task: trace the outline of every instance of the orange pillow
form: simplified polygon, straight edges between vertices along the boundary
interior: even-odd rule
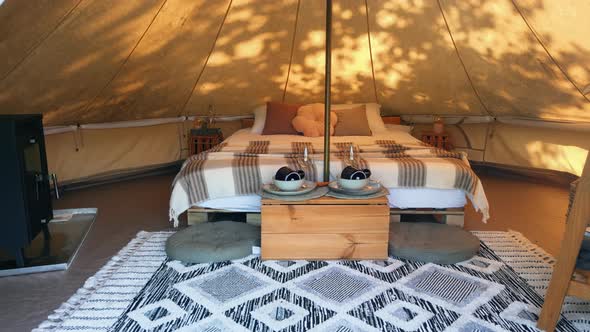
[[[266,117],[264,128],[261,135],[277,135],[281,134],[288,135],[298,135],[298,133],[293,126],[292,123],[293,118],[297,115],[297,111],[301,105],[297,104],[290,104],[279,102],[267,102]]]

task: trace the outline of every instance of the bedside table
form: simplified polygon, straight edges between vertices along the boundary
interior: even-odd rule
[[[223,135],[220,128],[199,128],[197,129],[191,129],[189,135],[188,145],[190,150],[190,155],[197,154],[210,149],[223,141]]]
[[[449,134],[445,133],[437,134],[433,132],[429,131],[421,132],[421,141],[434,147],[443,149],[448,150],[452,150],[453,148]]]
[[[367,199],[339,199],[324,196],[320,198],[303,201],[283,201],[263,198],[261,209],[261,256],[263,260],[271,259],[276,260],[296,260],[300,259],[313,260],[340,259],[357,260],[367,259],[382,260],[388,258],[388,251],[390,211],[387,198],[383,197]]]

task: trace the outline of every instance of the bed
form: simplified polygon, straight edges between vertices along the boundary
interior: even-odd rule
[[[259,135],[248,128],[237,131],[214,149],[188,158],[174,181],[170,204],[170,218],[177,224],[179,215],[192,207],[244,212],[260,212],[260,198],[257,194],[262,184],[270,182],[277,169],[284,165],[305,170],[309,179],[320,181],[323,168],[323,137],[309,137],[293,135]],[[427,146],[412,136],[404,126],[387,126],[386,130],[380,131],[372,136],[331,136],[330,178],[334,179],[347,164],[370,168],[375,178],[391,191],[388,197],[390,207],[403,209],[420,208],[446,209],[451,208],[463,208],[468,197],[477,211],[481,211],[484,223],[489,217],[488,203],[480,181],[470,167],[465,154],[458,152],[449,152]],[[303,159],[303,149],[308,148],[309,159],[306,163]],[[352,161],[348,158],[351,145],[355,153]]]

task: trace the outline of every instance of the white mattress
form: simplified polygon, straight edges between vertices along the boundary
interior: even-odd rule
[[[460,190],[427,189],[421,188],[417,189],[401,188],[389,188],[390,194],[388,197],[390,207],[397,208],[460,208],[465,206],[466,202],[465,194]],[[202,202],[198,206],[204,208],[219,209],[242,212],[259,212],[261,204],[261,197],[257,195],[247,195],[245,196],[237,196],[225,198],[214,199]]]

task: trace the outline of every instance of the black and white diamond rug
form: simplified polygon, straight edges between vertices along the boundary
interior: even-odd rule
[[[384,261],[263,261],[254,255],[239,260],[210,264],[187,265],[166,259],[164,244],[171,232],[141,233],[66,303],[38,327],[38,331],[324,331],[537,331],[535,326],[542,303],[542,297],[551,275],[551,257],[516,232],[475,232],[482,242],[478,256],[468,261],[453,265],[425,264],[391,258]],[[564,306],[563,316],[556,331],[589,330],[590,304],[568,299]]]

